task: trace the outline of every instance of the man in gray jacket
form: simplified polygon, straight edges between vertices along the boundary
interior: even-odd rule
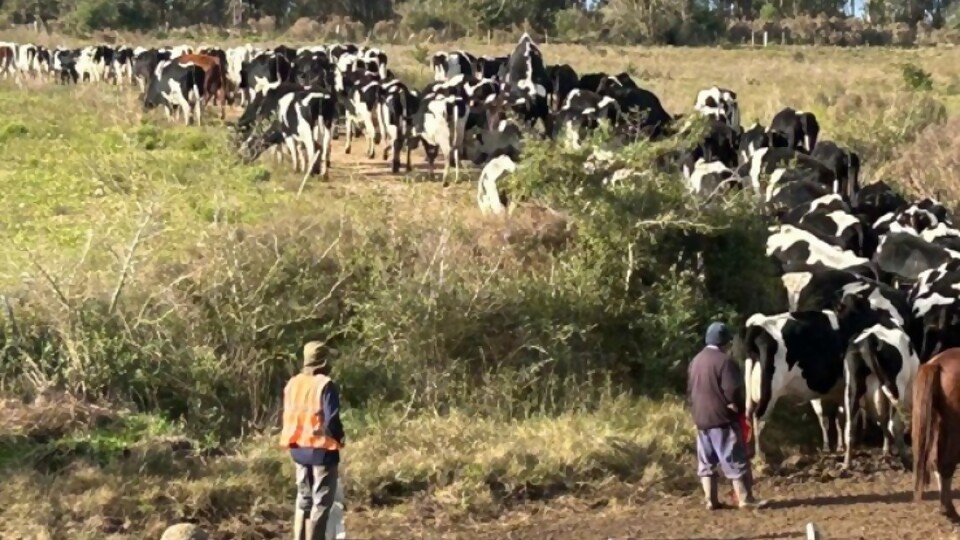
[[[752,494],[752,475],[738,420],[739,411],[744,401],[742,396],[743,380],[740,369],[728,354],[732,341],[732,335],[723,323],[713,322],[706,332],[706,346],[690,363],[688,377],[688,394],[694,422],[697,428],[697,447],[698,475],[701,479],[707,508],[711,510],[722,508],[717,495],[717,480],[714,470],[718,465],[727,479],[732,480],[740,508],[756,508],[766,506],[766,501],[757,501]]]

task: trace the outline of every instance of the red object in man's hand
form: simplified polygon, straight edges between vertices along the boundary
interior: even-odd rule
[[[746,444],[750,442],[752,433],[750,424],[746,418],[745,414],[742,413],[738,415],[738,419],[741,430],[743,437],[743,442]]]
[[[752,437],[752,433],[751,426],[744,413],[740,413],[738,416],[738,420],[743,438],[743,442],[747,453],[748,458],[752,459],[754,452],[753,453],[754,445],[750,444]]]

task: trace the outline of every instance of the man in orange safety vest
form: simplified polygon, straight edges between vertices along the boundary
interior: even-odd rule
[[[317,341],[309,341],[303,348],[303,370],[289,380],[284,388],[282,419],[283,424],[279,442],[282,447],[289,449],[296,468],[297,498],[295,511],[294,540],[324,540],[327,524],[338,483],[339,450],[344,446],[344,433],[340,418],[340,400],[339,389],[329,376],[332,360],[337,356],[337,351]]]

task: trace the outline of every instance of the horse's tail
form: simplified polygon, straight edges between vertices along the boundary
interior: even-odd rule
[[[914,500],[918,502],[922,499],[923,490],[929,481],[929,454],[932,450],[934,403],[934,394],[940,392],[941,366],[935,362],[921,367],[918,373],[913,390],[914,394],[914,405],[912,413],[912,439],[914,466]]]

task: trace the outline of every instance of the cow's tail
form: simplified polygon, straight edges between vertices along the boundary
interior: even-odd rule
[[[873,375],[877,378],[881,385],[881,389],[895,408],[899,405],[899,396],[895,394],[896,386],[892,382],[887,372],[880,365],[875,353],[879,348],[879,340],[875,335],[869,334],[856,345],[861,356],[867,367]]]
[[[929,474],[930,454],[933,450],[932,445],[935,434],[933,425],[935,412],[934,407],[936,396],[940,392],[941,366],[937,363],[928,363],[921,367],[918,373],[913,390],[914,394],[912,416],[912,445],[914,464],[914,500],[918,502],[922,500],[923,490],[929,481]]]

